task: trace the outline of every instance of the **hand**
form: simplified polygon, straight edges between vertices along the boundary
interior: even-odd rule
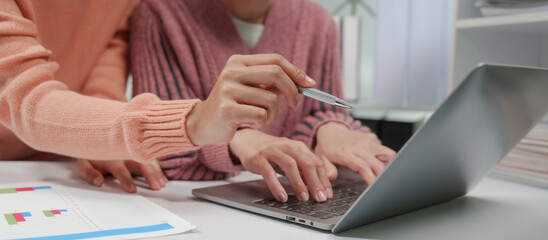
[[[233,154],[239,158],[244,168],[254,173],[261,174],[274,197],[281,202],[287,201],[287,193],[278,180],[275,169],[281,170],[285,174],[289,181],[297,199],[304,201],[308,200],[309,196],[307,186],[315,201],[320,202],[324,202],[328,197],[332,197],[333,193],[332,188],[322,161],[313,154],[303,142],[292,140],[286,138],[270,136],[254,129],[243,129],[238,131],[229,146]]]
[[[295,108],[298,104],[298,90],[296,85],[311,87],[316,83],[304,73],[281,56],[277,54],[261,54],[259,55],[233,55],[227,62],[208,98],[195,106],[187,118],[187,132],[192,142],[197,146],[212,144],[227,144],[233,137],[238,127],[242,126],[261,127],[268,123],[272,122],[276,119],[278,110],[278,93],[285,96],[289,105]]]
[[[119,180],[124,189],[128,192],[132,193],[136,193],[136,187],[132,177],[132,175],[143,175],[152,190],[159,190],[163,188],[167,182],[167,179],[164,175],[160,167],[156,161],[148,164],[144,164],[129,160],[97,161],[78,159],[76,171],[79,176],[90,184],[96,186],[101,186],[104,181],[104,175],[109,173]]]
[[[320,159],[324,160],[330,168],[334,164],[346,167],[360,174],[367,184],[371,184],[379,174],[383,171],[385,167],[395,156],[396,152],[382,145],[380,141],[374,133],[363,133],[349,130],[347,127],[339,123],[331,122],[321,126],[317,131],[315,152]]]

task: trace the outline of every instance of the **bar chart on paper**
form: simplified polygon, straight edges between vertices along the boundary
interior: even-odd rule
[[[114,191],[102,190],[91,190],[74,182],[58,184],[49,184],[45,182],[0,185],[0,239],[128,239],[161,236],[184,232],[196,228],[192,224],[155,204],[139,195],[130,195]]]
[[[0,219],[0,239],[6,239],[28,237],[32,237],[38,232],[44,236],[53,236],[63,234],[95,231],[104,229],[104,227],[92,218],[90,214],[80,207],[78,201],[72,197],[69,193],[52,186],[22,186],[11,188],[0,188],[0,213],[3,219]]]
[[[19,222],[24,222],[26,221],[25,217],[28,217],[33,216],[29,213],[31,212],[22,212],[20,213],[16,213],[4,214],[4,216],[9,225],[19,224],[17,223]]]

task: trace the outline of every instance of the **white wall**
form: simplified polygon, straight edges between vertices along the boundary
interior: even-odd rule
[[[447,94],[447,74],[449,59],[452,5],[450,0],[380,0],[377,4],[376,61],[372,102],[376,104],[415,106],[436,106],[441,103]]]

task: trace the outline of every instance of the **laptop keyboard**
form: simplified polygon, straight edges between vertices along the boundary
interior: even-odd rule
[[[322,203],[316,202],[311,198],[310,200],[304,202],[298,201],[293,194],[290,194],[287,201],[283,203],[279,202],[274,199],[265,199],[254,201],[254,203],[291,212],[303,214],[322,219],[327,219],[344,215],[346,212],[365,189],[368,186],[362,182],[350,182],[352,183],[338,184],[333,184],[333,197]]]

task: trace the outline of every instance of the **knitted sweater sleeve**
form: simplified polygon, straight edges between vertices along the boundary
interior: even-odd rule
[[[144,94],[127,103],[86,96],[70,91],[66,85],[53,79],[58,65],[50,60],[51,52],[40,45],[36,27],[33,22],[24,17],[15,1],[5,1],[0,4],[0,31],[2,35],[0,39],[0,123],[8,128],[28,145],[38,150],[76,157],[102,160],[123,159],[132,159],[143,162],[147,162],[160,156],[184,150],[196,149],[186,133],[185,117],[197,102],[196,100],[182,101],[162,101],[150,94]]]
[[[131,29],[131,41],[130,52],[132,61],[131,66],[134,83],[134,94],[149,92],[167,98],[177,98],[188,99],[205,98],[204,93],[200,92],[197,87],[198,83],[185,79],[183,71],[191,71],[191,69],[178,69],[185,66],[192,66],[191,62],[180,66],[170,43],[164,37],[166,33],[162,28],[162,23],[145,0],[137,5],[133,13]],[[210,145],[194,151],[187,151],[168,155],[159,159],[159,164],[168,178],[182,180],[208,180],[221,179],[236,175],[244,168],[240,165],[233,163],[229,153],[228,145],[214,146]]]
[[[362,126],[360,122],[352,118],[346,109],[341,108],[318,101],[314,101],[308,116],[304,117],[301,123],[297,125],[291,138],[295,140],[303,141],[310,149],[314,149],[315,145],[315,137],[318,129],[324,124],[331,122],[336,122],[342,124],[355,131],[368,132],[371,130],[365,126]],[[329,25],[326,38],[327,42],[324,50],[322,68],[322,72],[317,84],[320,89],[333,95],[343,98],[341,79],[339,46],[335,26],[333,21],[329,21]]]

